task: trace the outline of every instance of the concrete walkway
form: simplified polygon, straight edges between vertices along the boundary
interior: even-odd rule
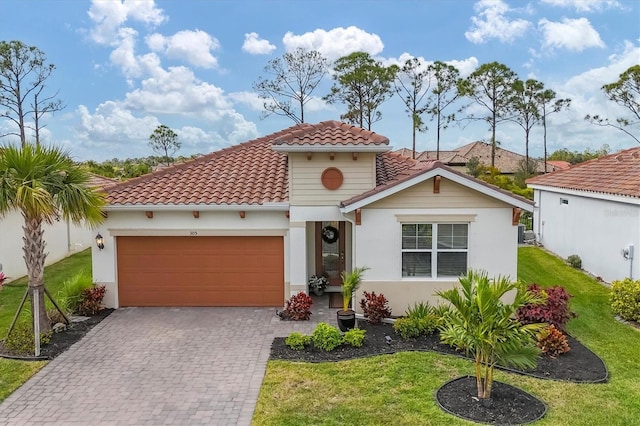
[[[329,305],[325,299],[315,304],[311,322],[279,321],[274,309],[252,308],[128,308],[115,311],[66,352],[51,362],[0,405],[0,425],[48,424],[119,425],[123,424],[150,425],[182,424],[231,425],[250,425],[273,339],[296,330],[309,334],[317,322],[324,321],[335,324],[335,309],[320,307]]]

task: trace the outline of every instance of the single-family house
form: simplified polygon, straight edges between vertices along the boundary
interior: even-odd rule
[[[93,248],[93,278],[107,287],[106,303],[110,306],[282,306],[289,296],[308,289],[309,276],[324,273],[330,281],[329,291],[340,291],[340,272],[355,267],[369,266],[360,289],[384,293],[394,311],[400,313],[415,301],[434,301],[434,292],[452,286],[468,268],[484,269],[491,275],[508,275],[515,278],[517,271],[517,225],[520,211],[533,211],[531,202],[435,162],[419,162],[390,152],[389,139],[381,135],[334,120],[315,124],[301,124],[106,188],[108,196],[107,219],[97,230],[104,238],[104,249]]]
[[[534,231],[538,242],[563,258],[573,255],[579,255],[584,269],[608,282],[629,277],[636,279],[640,278],[640,146],[575,165],[568,169],[528,179],[526,184],[534,190]]]
[[[62,218],[51,224],[43,224],[46,257],[46,265],[54,263],[77,252],[91,247],[94,240],[95,235],[90,227],[83,225],[77,225]],[[20,211],[13,211],[0,218],[0,270],[12,280],[27,275],[27,270],[23,255],[23,230],[24,220]],[[101,188],[115,183],[115,180],[92,174],[88,185],[97,188]]]

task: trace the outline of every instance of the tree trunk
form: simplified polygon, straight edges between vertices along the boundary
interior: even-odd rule
[[[34,306],[33,299],[34,289],[38,289],[39,306],[38,319],[41,333],[45,333],[51,330],[51,326],[46,312],[43,271],[46,255],[44,251],[45,247],[45,243],[43,239],[42,219],[37,217],[29,217],[23,214],[25,222],[23,239],[24,243],[23,249],[25,262],[28,273],[28,282],[30,299],[32,308]],[[34,320],[36,317],[36,312],[32,309],[32,313]]]
[[[544,134],[543,134],[544,154],[544,172],[547,173],[547,138],[546,119],[545,112],[543,109],[543,128]]]

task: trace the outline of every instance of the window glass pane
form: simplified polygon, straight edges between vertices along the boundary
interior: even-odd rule
[[[402,249],[417,249],[416,233],[416,229],[417,229],[415,224],[402,224]]]
[[[419,224],[417,230],[418,234],[417,239],[417,249],[431,249],[432,243],[432,224]]]
[[[439,252],[437,259],[438,277],[443,277],[458,276],[467,273],[467,253],[465,252],[458,253],[454,252]]]
[[[402,254],[402,276],[431,276],[431,252],[406,252]]]
[[[467,249],[468,231],[468,224],[438,224],[438,249]]]

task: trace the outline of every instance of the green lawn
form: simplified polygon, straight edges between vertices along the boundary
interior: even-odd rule
[[[439,425],[472,424],[443,413],[437,406],[433,395],[439,386],[451,378],[473,373],[473,363],[456,357],[426,352],[422,353],[402,353],[334,363],[315,364],[269,361],[253,421],[253,425],[340,425],[344,424],[393,425]],[[497,371],[495,379],[523,388],[544,401],[550,408],[545,418],[536,424],[545,425],[586,425],[605,424],[610,426],[636,424],[640,413],[640,331],[613,320],[608,304],[608,289],[583,273],[569,267],[560,259],[538,248],[527,247],[519,249],[519,278],[526,282],[536,282],[545,286],[558,284],[564,286],[574,297],[569,305],[579,316],[569,322],[568,331],[602,357],[609,368],[610,380],[604,384],[576,384],[538,379]]]
[[[91,272],[91,250],[87,249],[45,268],[44,275],[45,285],[54,297],[64,281],[83,270]],[[8,360],[0,358],[0,401],[2,401],[23,383],[44,366],[47,362],[29,362]],[[27,279],[23,277],[5,286],[0,293],[0,339],[4,339],[8,329],[26,289]],[[24,306],[28,309],[23,309],[22,317],[30,314],[28,301]]]

